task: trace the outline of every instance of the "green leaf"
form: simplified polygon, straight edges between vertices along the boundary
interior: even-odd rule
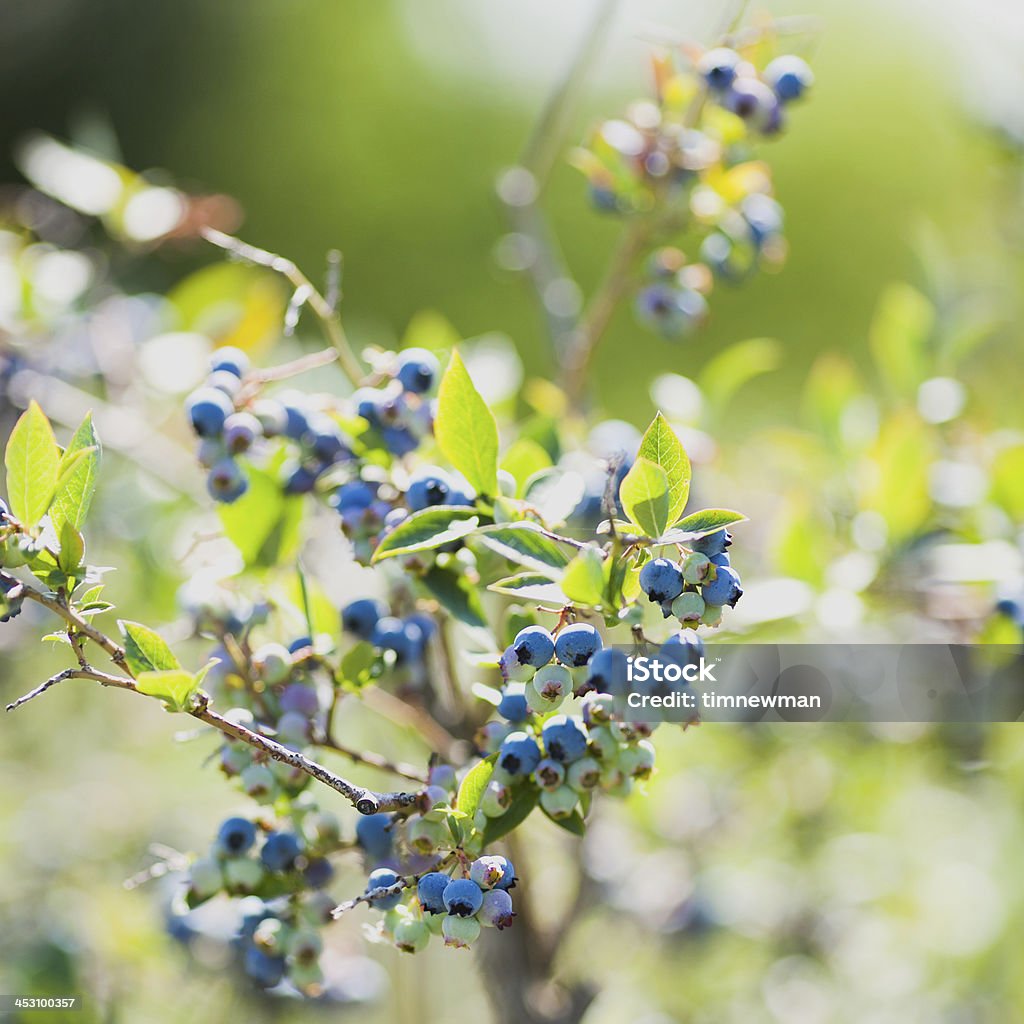
[[[87,518],[96,488],[102,453],[100,442],[93,425],[90,412],[77,429],[61,458],[58,481],[49,511],[54,530],[59,536],[65,522],[71,523],[76,529],[81,530]]]
[[[869,331],[869,343],[877,366],[885,382],[897,393],[908,393],[918,386],[926,374],[927,350],[935,319],[935,312],[930,300],[906,283],[896,283],[889,286],[882,295]]]
[[[567,568],[561,580],[562,589],[569,600],[575,603],[595,607],[599,607],[605,603],[605,573],[604,560],[596,547],[588,547],[580,551]]]
[[[508,472],[515,478],[517,485],[517,495],[522,496],[529,478],[539,472],[552,466],[551,457],[541,445],[529,438],[519,438],[509,448],[501,459],[500,468]]]
[[[457,350],[454,350],[439,388],[438,409],[434,430],[439,447],[455,468],[459,470],[478,493],[492,497],[497,494],[498,432],[494,416],[476,389]]]
[[[195,675],[179,668],[159,671],[144,671],[139,673],[136,680],[137,689],[141,693],[161,699],[169,711],[180,712],[188,710],[192,698],[198,689],[198,685]]]
[[[479,517],[474,509],[460,506],[434,506],[414,513],[404,520],[384,537],[374,552],[372,561],[377,562],[386,558],[432,549],[461,538],[473,532],[479,524]]]
[[[638,453],[638,459],[646,459],[658,466],[664,471],[668,487],[668,525],[674,524],[681,516],[688,500],[691,476],[690,462],[683,446],[666,420],[659,411],[644,435]]]
[[[131,670],[137,676],[142,672],[176,670],[182,667],[162,637],[150,628],[139,623],[126,620],[119,620],[118,625],[124,639],[126,659]]]
[[[379,664],[379,657],[373,645],[367,641],[361,641],[353,646],[342,658],[339,666],[338,679],[339,683],[353,690],[360,690],[375,678]]]
[[[483,527],[478,534],[479,539],[486,547],[510,561],[536,571],[559,573],[571,560],[556,542],[542,532],[538,526],[529,522],[520,522]]]
[[[283,494],[273,464],[266,471],[249,465],[248,470],[249,486],[244,495],[233,503],[218,505],[218,513],[226,535],[239,551],[247,568],[268,568],[289,560],[298,549],[303,505],[301,497]]]
[[[549,814],[541,803],[541,809],[545,816],[556,825],[577,836],[582,837],[586,834],[586,825],[581,813],[577,808],[570,816],[563,818],[556,818]]]
[[[1024,522],[1024,443],[1003,448],[998,452],[992,462],[991,475],[991,496],[1015,522]]]
[[[528,785],[523,785],[515,795],[508,809],[500,816],[488,819],[483,835],[483,845],[487,846],[510,832],[520,825],[529,815],[537,804],[539,795],[536,789]]]
[[[453,325],[440,312],[427,309],[414,313],[403,335],[401,348],[417,347],[429,349],[436,352],[451,349],[463,339]]]
[[[88,605],[97,602],[104,588],[104,584],[97,584],[88,589],[83,594],[76,598],[76,603],[80,606]]]
[[[741,513],[726,509],[705,509],[690,514],[677,522],[676,527],[660,539],[667,543],[674,543],[697,539],[739,522],[746,521],[747,517]]]
[[[525,486],[524,500],[536,509],[547,525],[553,526],[565,521],[583,498],[586,488],[586,482],[581,474],[556,468],[551,468],[539,472],[530,477]]]
[[[479,593],[473,583],[462,573],[456,573],[434,565],[421,578],[421,582],[449,614],[463,624],[478,628],[484,628],[488,625]]]
[[[620,501],[629,519],[646,535],[652,537],[660,536],[669,525],[670,505],[669,484],[666,472],[662,467],[643,457],[638,457],[620,486]]]
[[[34,528],[46,513],[53,498],[57,482],[61,455],[50,422],[37,403],[33,400],[26,411],[19,417],[8,440],[5,455],[8,499],[12,514],[28,529]]]
[[[58,556],[58,565],[66,573],[73,574],[81,565],[85,552],[84,538],[71,522],[65,521],[62,525],[59,535],[60,543],[60,550]]]
[[[558,606],[563,606],[570,603],[559,585],[545,575],[527,572],[504,578],[489,585],[487,590],[515,597],[524,600],[537,601]]]
[[[497,754],[495,753],[482,760],[469,771],[463,779],[459,787],[455,805],[458,810],[471,817],[475,814],[493,773]]]
[[[718,353],[704,366],[697,380],[700,389],[712,404],[719,407],[724,405],[749,381],[777,368],[781,361],[782,347],[775,339],[761,337],[745,340],[734,344]]]

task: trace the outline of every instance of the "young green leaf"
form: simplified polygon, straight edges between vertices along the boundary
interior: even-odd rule
[[[12,514],[27,528],[33,529],[46,513],[53,498],[58,478],[58,471],[61,455],[50,422],[37,403],[33,400],[26,411],[19,417],[8,440],[5,455],[8,499]]]
[[[569,601],[559,585],[551,580],[548,576],[538,573],[523,572],[497,581],[489,585],[488,589],[494,592],[511,596],[524,600],[535,601],[558,606],[567,605]]]
[[[747,519],[742,513],[726,509],[705,509],[690,514],[677,522],[675,528],[660,538],[666,543],[673,543],[696,539]]]
[[[404,520],[384,537],[374,552],[372,561],[377,562],[386,558],[435,548],[472,533],[479,525],[479,518],[474,509],[460,506],[434,506],[414,513]]]
[[[60,548],[58,555],[58,565],[65,573],[74,574],[81,564],[84,556],[84,538],[70,521],[64,521],[59,534]]]
[[[471,817],[476,813],[484,793],[493,773],[497,754],[492,754],[473,767],[463,779],[459,787],[455,805],[458,810]]]
[[[488,625],[482,603],[476,588],[464,573],[454,572],[448,569],[435,566],[421,577],[421,582],[451,616],[458,621],[471,627],[484,628]]]
[[[452,464],[480,494],[494,497],[497,493],[498,431],[494,416],[476,389],[457,350],[453,350],[451,359],[439,387],[438,408],[434,431],[439,447]]]
[[[496,553],[513,562],[542,573],[559,572],[570,562],[570,558],[556,542],[542,532],[535,524],[528,522],[519,522],[483,527],[479,534],[479,541]]]
[[[624,510],[631,521],[648,537],[659,537],[669,525],[670,507],[669,482],[665,471],[662,467],[643,457],[638,457],[620,486],[619,498]]]
[[[688,499],[691,476],[691,466],[685,450],[663,415],[659,412],[644,435],[638,453],[638,458],[646,459],[658,466],[664,471],[668,487],[668,525],[674,524],[682,514]]]
[[[272,464],[267,471],[248,466],[248,490],[237,500],[229,504],[218,504],[218,511],[226,536],[239,550],[246,566],[250,568],[268,568],[288,560],[296,551],[299,545],[303,504],[300,497],[284,495]]]
[[[561,581],[561,587],[567,597],[574,603],[600,608],[605,602],[605,574],[604,561],[599,550],[595,547],[589,547],[580,551],[565,571]]]
[[[511,474],[517,482],[517,495],[522,496],[529,478],[538,472],[551,467],[552,461],[547,451],[534,440],[524,437],[513,442],[501,459],[500,467]]]
[[[144,671],[138,674],[136,682],[138,692],[155,697],[163,701],[167,710],[173,712],[187,711],[192,698],[198,690],[198,682],[193,674],[180,668],[158,671]]]
[[[119,620],[118,625],[123,636],[126,658],[130,669],[136,676],[144,672],[158,672],[181,669],[180,664],[165,641],[155,631],[139,623],[126,620]]]
[[[86,520],[96,488],[101,458],[101,446],[93,424],[90,412],[77,429],[61,458],[58,470],[58,479],[49,512],[55,532],[60,536],[63,525],[66,521],[80,531]]]

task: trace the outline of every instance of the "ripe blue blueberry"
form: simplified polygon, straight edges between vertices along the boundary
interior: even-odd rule
[[[220,827],[217,837],[217,848],[224,855],[230,857],[240,856],[251,848],[256,838],[256,826],[245,818],[233,817],[224,821]]]
[[[1005,598],[998,601],[995,607],[996,612],[1009,618],[1018,623],[1024,623],[1024,606],[1017,600],[1010,598]]]
[[[719,567],[715,581],[704,584],[701,590],[701,594],[706,604],[718,606],[727,605],[734,607],[743,593],[738,574],[730,567]]]
[[[764,70],[763,77],[767,84],[773,89],[780,100],[785,103],[800,98],[812,86],[814,79],[813,73],[805,61],[795,55],[783,55],[772,60]]]
[[[779,113],[779,102],[774,92],[757,78],[736,78],[723,97],[723,105],[734,114],[757,127],[771,129],[777,127],[776,121]]]
[[[495,884],[495,888],[506,890],[513,888],[517,880],[512,862],[503,856],[495,856],[491,858],[500,862],[502,866],[502,878]]]
[[[502,889],[495,889],[484,894],[478,919],[482,925],[496,928],[500,930],[511,926],[514,916],[512,900],[508,892]]]
[[[504,880],[508,862],[502,856],[483,856],[474,860],[470,866],[469,878],[482,889],[492,889]]]
[[[410,509],[415,512],[429,507],[447,504],[451,489],[450,483],[444,472],[433,467],[418,475],[411,481],[406,495],[406,499]]]
[[[766,243],[780,234],[783,228],[784,216],[782,208],[774,199],[762,193],[751,193],[740,203],[740,211],[748,225],[755,245],[760,249]]]
[[[460,917],[473,917],[481,907],[483,896],[482,890],[478,884],[469,878],[451,880],[443,891],[443,904],[450,915]]]
[[[586,623],[575,623],[561,630],[555,642],[555,656],[560,663],[570,668],[584,666],[603,645],[601,638],[595,627]]]
[[[400,878],[398,874],[389,868],[379,867],[370,873],[365,891],[367,895],[375,889],[389,887],[399,882]],[[375,898],[369,902],[376,908],[382,910],[389,910],[398,905],[401,900],[402,893],[401,890],[391,895]]]
[[[218,437],[222,432],[226,419],[235,411],[231,399],[220,390],[204,387],[192,393],[186,401],[186,411],[194,431],[199,436],[205,438]]]
[[[413,433],[404,427],[389,426],[381,429],[381,437],[387,449],[396,456],[402,457],[411,453],[419,447],[419,441]]]
[[[565,768],[561,763],[549,757],[541,760],[534,772],[533,776],[538,785],[545,789],[554,789],[561,785],[565,778]]]
[[[18,616],[22,610],[23,602],[23,597],[9,598],[8,594],[16,587],[20,585],[17,580],[0,580],[0,622],[6,622]]]
[[[689,665],[699,665],[700,659],[705,655],[705,648],[703,640],[693,632],[689,630],[682,630],[667,639],[660,649],[659,656],[665,659],[669,659],[682,666]]]
[[[224,439],[224,446],[230,454],[239,454],[249,450],[257,438],[262,432],[261,424],[254,416],[246,412],[238,412],[232,414],[225,420],[223,429]]]
[[[245,352],[235,347],[226,346],[213,351],[210,362],[210,372],[228,372],[239,378],[243,377],[248,370],[250,365],[249,359]]]
[[[310,425],[310,432],[308,439],[311,451],[315,458],[326,464],[332,464],[352,454],[344,437],[338,427],[327,417],[318,417]]]
[[[296,405],[291,403],[284,404],[285,422],[284,436],[294,441],[299,442],[303,441],[310,429],[307,413]]]
[[[538,668],[548,664],[554,655],[555,651],[554,641],[549,631],[540,625],[531,625],[519,631],[515,637],[511,645],[516,655],[520,665],[527,665]]]
[[[657,558],[646,563],[641,570],[639,576],[639,585],[652,603],[671,602],[682,593],[684,582],[682,573],[675,563],[665,558]]]
[[[439,372],[439,364],[437,358],[428,350],[421,348],[410,348],[399,353],[396,377],[406,391],[418,394],[423,394],[430,391]]]
[[[205,383],[205,387],[221,391],[232,400],[236,397],[241,388],[241,382],[238,377],[231,373],[226,371],[218,371],[210,374]]]
[[[524,732],[514,732],[505,738],[498,752],[497,764],[506,772],[512,776],[528,775],[534,771],[541,758],[539,746],[533,738]]]
[[[709,557],[724,553],[732,542],[732,535],[724,528],[713,533],[709,534],[690,542],[691,549],[703,553]]]
[[[351,602],[342,609],[342,625],[344,629],[365,640],[370,639],[379,621],[387,615],[387,607],[384,602],[374,598],[362,598]]]
[[[585,755],[587,750],[587,736],[579,720],[562,715],[557,715],[550,719],[544,726],[542,733],[543,744],[548,757],[558,762],[567,763],[577,760]]]
[[[371,640],[377,647],[394,652],[396,665],[406,664],[417,659],[423,648],[423,636],[419,626],[393,616],[385,616],[378,621],[372,632]]]
[[[286,966],[284,957],[270,956],[253,946],[249,946],[245,951],[244,966],[246,972],[256,984],[263,988],[273,988],[283,980]]]
[[[312,687],[299,683],[295,683],[286,687],[280,698],[280,707],[283,713],[299,714],[306,719],[312,718],[319,709],[319,701],[316,691]]]
[[[711,556],[710,561],[713,564],[718,567],[727,567],[731,565],[729,553],[723,551],[722,553]]]
[[[270,399],[261,399],[251,405],[251,411],[260,424],[262,432],[268,438],[283,435],[287,427],[287,416],[285,408],[280,402]]]
[[[740,55],[730,48],[720,47],[706,52],[697,63],[697,71],[705,80],[709,87],[717,91],[725,90],[732,84],[736,77],[738,67],[741,62]]]
[[[592,691],[607,694],[616,694],[624,692],[627,682],[629,664],[627,654],[613,647],[599,650],[589,662],[585,684],[578,691],[578,695]]]
[[[393,848],[392,819],[390,814],[380,813],[362,816],[357,821],[355,830],[357,842],[371,859],[378,861],[386,859],[390,856]]]
[[[339,487],[331,497],[331,505],[343,514],[349,511],[361,511],[370,507],[376,499],[376,489],[368,483],[360,479],[356,479],[347,482]]]
[[[316,889],[323,889],[330,883],[334,874],[334,868],[326,858],[312,858],[303,870],[303,878],[310,887]]]
[[[301,843],[297,836],[288,832],[275,832],[268,835],[260,854],[262,863],[269,871],[283,872],[293,869],[296,860],[302,851]]]
[[[441,872],[434,871],[423,875],[418,882],[417,895],[424,912],[435,915],[442,914],[446,912],[443,896],[444,892],[451,880],[449,876]]]
[[[523,683],[509,683],[502,692],[502,697],[497,707],[497,712],[509,722],[519,723],[525,720],[529,714],[529,709],[526,698]]]
[[[311,493],[315,487],[317,478],[319,474],[319,469],[289,461],[283,468],[283,492],[289,495],[298,495]]]

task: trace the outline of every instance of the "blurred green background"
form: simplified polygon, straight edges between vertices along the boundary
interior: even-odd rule
[[[523,281],[498,269],[491,254],[506,226],[492,187],[497,173],[516,160],[540,105],[577,44],[590,4],[290,0],[153,0],[9,0],[0,9],[0,182],[19,178],[11,157],[26,132],[40,129],[94,147],[136,169],[162,168],[179,185],[234,195],[246,213],[241,235],[316,270],[332,245],[345,250],[345,323],[358,342],[390,344],[423,308],[442,310],[466,337],[497,330],[512,338],[530,374],[551,373],[539,316]],[[552,972],[604,984],[587,1022],[1004,1022],[1024,1019],[1019,961],[1024,920],[1020,866],[1024,763],[1015,726],[972,731],[915,728],[716,726],[659,738],[659,773],[643,795],[597,819],[582,856],[590,876],[581,921]],[[822,19],[812,58],[818,84],[784,138],[768,146],[792,251],[784,272],[714,294],[712,323],[699,338],[673,347],[620,314],[596,361],[596,386],[606,412],[642,424],[651,417],[650,378],[664,372],[694,375],[725,344],[766,335],[782,342],[783,365],[747,388],[714,427],[735,473],[747,435],[762,427],[794,428],[809,367],[823,351],[839,351],[868,368],[867,329],[886,285],[909,280],[942,308],[966,292],[998,325],[964,371],[974,409],[990,430],[1023,426],[1013,296],[1022,274],[1014,237],[1017,169],[985,122],[1011,87],[1018,14],[990,5],[984,34],[972,5],[811,1],[767,9]],[[87,1006],[78,1021],[311,1020],[343,1010],[272,1006],[245,996],[213,952],[197,964],[163,931],[157,896],[120,885],[144,865],[149,842],[199,850],[237,798],[190,745],[169,742],[179,724],[145,702],[84,687],[57,692],[0,723],[0,991],[78,992]],[[353,993],[380,997],[346,1012],[353,1021],[479,1021],[487,1004],[471,957],[432,949],[425,958],[363,949],[356,914],[336,930],[337,955],[350,964]],[[722,12],[647,0],[625,4],[565,146],[646,89],[649,39],[677,35],[706,41]],[[117,599],[135,618],[172,619],[180,539],[165,521],[150,531],[124,514],[123,497],[144,478],[126,469],[100,500],[105,533],[93,542],[113,560],[131,540],[137,567],[116,574]],[[618,228],[588,209],[580,176],[560,165],[546,204],[582,286],[596,282]],[[525,836],[532,899],[554,919],[571,903],[578,848],[541,820]],[[0,697],[9,699],[44,677],[51,664],[26,613],[5,644]],[[127,290],[163,290],[212,254],[194,248],[166,251],[124,268]],[[770,480],[707,490],[752,512],[741,496],[771,506]],[[362,884],[356,864],[337,886],[339,895]],[[396,757],[421,753],[411,735]],[[778,449],[791,469],[801,450]]]

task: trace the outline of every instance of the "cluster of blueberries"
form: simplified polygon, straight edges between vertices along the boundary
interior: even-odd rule
[[[361,640],[371,642],[380,652],[391,651],[395,668],[411,668],[422,666],[430,640],[436,631],[436,624],[431,616],[425,613],[415,612],[401,618],[390,614],[387,603],[375,598],[359,598],[342,607],[341,618],[343,629]]]
[[[237,940],[245,972],[262,988],[273,988],[286,979],[301,992],[315,995],[324,979],[318,962],[323,945],[319,930],[330,920],[335,901],[325,890],[335,872],[326,855],[339,847],[340,825],[334,816],[320,812],[303,817],[303,831],[265,831],[246,818],[232,817],[223,822],[208,854],[195,860],[190,867],[186,903],[191,909],[222,892],[234,897],[256,898],[260,909],[245,918]]]
[[[639,585],[650,601],[660,606],[664,617],[676,617],[684,627],[695,628],[699,625],[719,625],[724,605],[734,607],[743,593],[739,575],[731,566],[727,549],[733,538],[723,529],[690,542],[690,549],[679,563],[663,557],[650,560],[642,568],[639,575]]]
[[[465,877],[453,877],[439,869],[423,873],[418,878],[415,903],[403,903],[403,889],[368,900],[375,908],[386,912],[380,928],[397,948],[406,952],[421,952],[434,934],[442,934],[446,946],[468,949],[479,936],[483,927],[508,928],[515,917],[510,891],[516,881],[513,865],[505,857],[492,855],[479,857],[470,864]],[[391,868],[381,867],[370,873],[366,889],[367,896],[378,889],[394,887],[401,882],[400,876]]]

